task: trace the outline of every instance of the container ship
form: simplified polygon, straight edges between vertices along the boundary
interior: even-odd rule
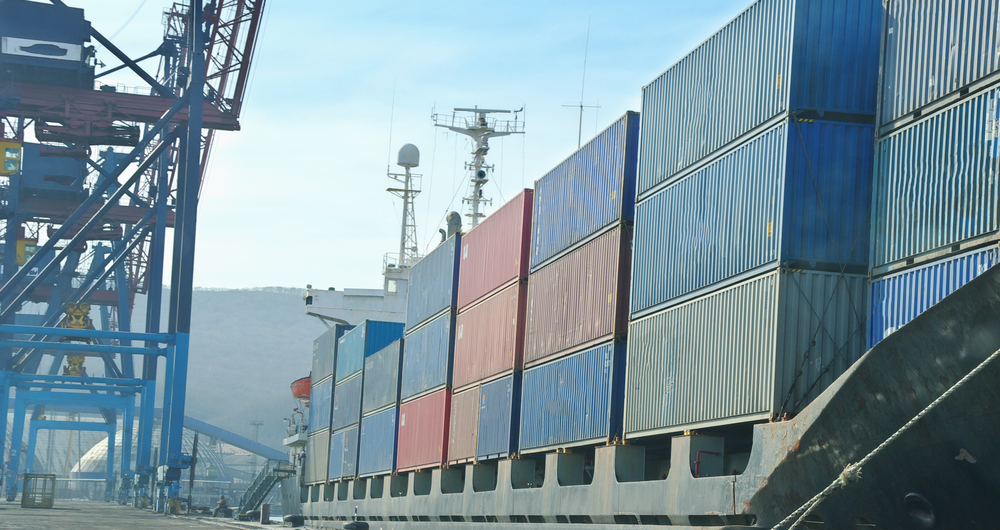
[[[641,112],[629,112],[468,231],[454,230],[427,256],[392,267],[377,308],[389,317],[329,317],[330,329],[314,342],[308,425],[288,434],[297,476],[283,481],[283,510],[313,527],[479,529],[562,523],[574,528],[656,525],[680,528],[939,529],[997,528],[992,502],[1000,493],[998,363],[1000,298],[998,193],[1000,61],[999,0],[759,0],[643,88]],[[323,298],[364,294],[308,292],[308,312]]]

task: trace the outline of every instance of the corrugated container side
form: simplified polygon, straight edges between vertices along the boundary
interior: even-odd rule
[[[498,380],[483,384],[479,389],[480,398],[479,405],[479,418],[476,454],[478,461],[502,458],[518,453],[518,439],[520,422],[521,388],[521,374],[515,373]]]
[[[403,337],[403,323],[366,320],[339,339],[338,353],[336,363],[336,379],[338,383],[360,372],[364,367],[366,357],[377,352],[394,341]]]
[[[328,429],[308,436],[306,446],[306,461],[303,480],[307,484],[323,483],[327,480],[330,440],[330,432]]]
[[[880,124],[888,124],[947,96],[982,81],[993,82],[1000,72],[1000,0],[888,0],[884,23],[884,42]]]
[[[361,404],[364,380],[363,374],[359,373],[353,377],[336,385],[334,392],[331,430],[336,431],[359,422],[361,414]]]
[[[996,176],[1000,170],[1000,154],[997,135],[998,111],[997,98],[1000,90],[992,90],[920,121],[879,141],[876,150],[876,164],[873,202],[872,267],[877,268],[978,237],[996,233],[1000,226],[997,207],[1000,200],[1000,185]]]
[[[510,286],[457,315],[456,325],[453,380],[453,387],[460,390],[470,385],[513,370],[520,370],[523,361],[524,334],[528,284],[524,282]]]
[[[363,398],[362,411],[366,414],[387,406],[396,405],[399,399],[400,377],[402,370],[403,339],[399,339],[365,359]]]
[[[333,382],[331,378],[313,386],[311,390],[310,398],[309,417],[309,432],[312,433],[329,428],[331,419],[333,392]]]
[[[450,384],[454,345],[454,327],[455,315],[449,311],[423,326],[416,331],[406,336],[404,343],[401,391],[400,400],[407,400],[419,395]]]
[[[642,436],[710,426],[761,420],[786,412],[794,413],[816,396],[865,352],[865,310],[867,306],[866,277],[827,273],[774,271],[631,323],[627,364],[625,431],[627,436]]]
[[[396,444],[398,408],[394,406],[379,412],[362,417],[361,426],[359,448],[358,475],[362,477],[388,474],[393,472],[396,466]]]
[[[457,302],[459,259],[459,250],[461,243],[461,235],[456,234],[434,249],[411,268],[408,289],[406,323],[406,332],[410,333],[423,323],[447,308],[454,308]]]
[[[886,337],[953,292],[1000,262],[1000,251],[995,247],[978,250],[871,281],[872,308],[870,318],[868,348],[872,347]]]
[[[447,460],[449,464],[472,461],[476,458],[477,438],[479,423],[479,387],[475,387],[465,391],[452,394],[451,402],[448,453]]]
[[[638,204],[636,215],[630,312],[634,315],[711,286],[781,262],[793,268],[813,268],[821,266],[838,271],[842,264],[863,270],[867,267],[870,225],[868,217],[872,174],[874,130],[873,126],[827,122],[794,122],[787,120],[767,130],[711,164],[675,182]]]
[[[330,435],[329,453],[327,461],[328,463],[327,480],[333,481],[341,479],[343,469],[343,462],[345,439],[345,431],[340,431]]]
[[[526,366],[562,354],[566,354],[613,336],[623,337],[627,332],[627,327],[631,249],[631,228],[620,227],[611,230],[531,274],[529,281],[524,362]]]
[[[631,222],[634,210],[636,165],[639,125],[639,114],[630,111],[536,182],[532,221],[530,266],[533,270],[554,256],[610,226],[622,221]]]
[[[447,446],[449,438],[451,390],[443,389],[437,392],[401,404],[397,446],[397,471],[405,471],[443,465],[447,454]]]
[[[528,256],[530,240],[533,190],[525,189],[467,233],[462,236],[457,305],[459,311],[503,287],[528,275]]]
[[[358,449],[359,427],[355,426],[332,434],[330,440],[330,449],[328,473],[328,480],[341,480],[354,478],[357,474]]]
[[[314,383],[317,383],[324,379],[333,375],[336,364],[336,356],[338,340],[348,331],[355,327],[336,324],[329,329],[313,342],[313,360],[311,376]]]
[[[643,89],[638,192],[640,198],[652,188],[787,111],[818,111],[825,113],[874,114],[877,85],[881,7],[876,0],[762,0],[755,3]],[[808,117],[821,117],[821,113],[811,112]]]
[[[536,452],[555,447],[565,447],[611,440],[620,434],[624,370],[624,342],[609,342],[568,357],[525,370],[523,376],[519,448],[522,453]]]

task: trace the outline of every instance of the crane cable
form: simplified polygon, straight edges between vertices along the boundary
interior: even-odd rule
[[[933,409],[986,367],[990,363],[1000,356],[1000,350],[997,350],[940,396],[927,406],[898,430],[858,462],[853,464],[848,464],[845,468],[833,482],[784,519],[772,527],[772,530],[779,530],[783,528],[790,522],[794,520],[787,530],[795,530],[818,505],[838,488],[845,487],[851,482],[861,480],[861,468],[894,441],[900,437]]]

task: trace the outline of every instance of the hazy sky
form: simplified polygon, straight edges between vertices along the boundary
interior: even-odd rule
[[[258,286],[380,287],[383,255],[398,248],[400,201],[384,190],[392,184],[384,173],[401,145],[413,142],[421,151],[422,192],[416,201],[417,234],[422,249],[438,241],[437,231],[449,209],[462,211],[461,199],[468,187],[463,165],[472,151],[466,138],[432,126],[432,109],[449,114],[454,107],[525,108],[526,134],[493,141],[486,161],[496,165],[495,177],[484,193],[495,201],[488,214],[572,153],[577,143],[578,110],[563,107],[581,100],[585,44],[588,48],[583,102],[601,107],[583,112],[583,142],[629,110],[641,110],[641,88],[751,3],[747,0],[575,2],[372,2],[268,0],[240,132],[218,134],[200,204],[195,285],[232,288]],[[94,27],[108,36],[120,31],[114,42],[134,58],[154,50],[161,42],[163,9],[174,2],[163,0],[66,0],[69,5],[84,8]],[[97,53],[109,66],[118,64],[109,52]],[[125,75],[110,80],[132,85],[141,84]]]

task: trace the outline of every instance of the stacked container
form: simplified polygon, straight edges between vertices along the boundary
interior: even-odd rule
[[[524,190],[462,237],[458,290],[458,313],[456,321],[452,400],[450,415],[448,462],[452,464],[476,460],[478,453],[479,414],[482,405],[481,386],[502,378],[511,389],[522,368],[533,191]],[[507,432],[489,431],[491,439],[515,440],[518,424],[510,421],[512,407],[520,403],[506,402],[505,407],[496,402],[497,411],[490,409],[487,414],[507,427]],[[489,455],[506,456],[517,449],[508,445],[498,451],[496,442],[485,441],[490,447]],[[495,398],[490,400],[490,407],[494,406]],[[501,409],[508,413],[502,418]]]
[[[459,261],[462,237],[458,233],[449,238],[411,268],[407,305],[406,330],[403,353],[397,447],[397,471],[403,471],[439,466],[446,462],[450,413],[452,371],[455,340],[455,313],[457,301]]]
[[[308,424],[308,435],[306,449],[306,460],[303,476],[304,483],[308,485],[326,482],[329,459],[330,429],[334,383],[333,379],[336,368],[338,340],[354,326],[335,325],[314,341],[312,362],[310,402]]]
[[[396,469],[396,445],[399,395],[403,350],[403,339],[399,339],[379,351],[366,358],[364,372],[366,383],[363,390],[362,415],[361,420],[358,465],[358,476],[363,477],[391,474]]]
[[[763,420],[800,409],[864,353],[869,217],[881,10],[878,0],[759,0],[643,89],[643,113],[632,269],[624,428],[627,438],[656,435],[705,427]]]
[[[397,323],[366,320],[339,339],[333,402],[331,418],[328,475],[328,481],[348,480],[357,477],[360,431],[366,359],[401,339],[403,332],[403,323]]]
[[[1000,106],[996,103],[1000,93],[1000,34],[997,30],[998,0],[940,2],[887,0],[883,31],[882,80],[874,181],[871,271],[873,295],[869,341],[871,346],[950,293],[996,263],[996,243],[1000,238],[1000,185],[995,178],[1000,170]],[[925,15],[933,10],[938,16]]]
[[[628,296],[639,124],[639,114],[629,112],[536,182],[532,218],[532,231],[520,421],[519,452],[528,453],[610,440],[619,435],[622,386],[622,351],[627,329]],[[517,382],[511,382],[512,395]]]

